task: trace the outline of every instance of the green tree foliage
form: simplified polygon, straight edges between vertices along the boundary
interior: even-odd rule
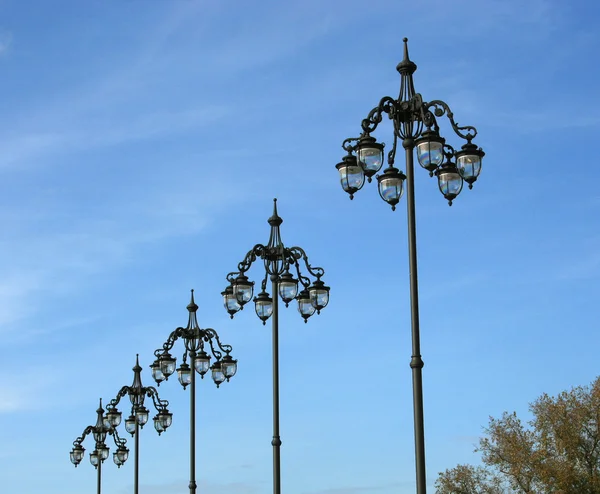
[[[460,465],[439,474],[436,484],[437,494],[600,494],[600,376],[589,386],[573,388],[554,397],[544,394],[529,406],[534,419],[524,425],[515,413],[505,413],[498,419],[491,417],[489,424],[475,451],[481,453],[483,466]]]

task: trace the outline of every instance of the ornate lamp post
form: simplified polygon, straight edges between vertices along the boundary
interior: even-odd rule
[[[141,373],[142,369],[139,364],[139,355],[136,355],[136,363],[133,368],[134,374],[133,382],[131,386],[123,386],[117,394],[115,398],[111,400],[107,407],[106,422],[109,426],[116,429],[121,422],[122,413],[116,409],[122,397],[128,395],[132,406],[130,415],[125,421],[125,428],[135,439],[134,494],[138,494],[139,484],[139,430],[148,422],[149,416],[149,411],[144,405],[146,396],[151,398],[153,405],[158,414],[153,418],[154,426],[159,435],[169,427],[172,423],[172,414],[168,409],[168,401],[160,398],[156,389],[152,386],[144,387],[141,380]]]
[[[404,58],[396,67],[401,76],[400,94],[396,100],[388,96],[384,97],[362,122],[362,134],[358,137],[344,140],[342,146],[348,153],[336,167],[339,171],[342,188],[352,197],[362,187],[366,177],[369,183],[376,174],[380,195],[394,210],[403,193],[403,183],[406,178],[407,196],[411,313],[412,355],[410,366],[412,370],[417,493],[426,494],[426,483],[422,383],[422,361],[420,348],[415,211],[413,152],[416,147],[418,163],[431,175],[437,177],[439,189],[450,204],[460,193],[465,181],[471,189],[479,175],[484,151],[471,142],[478,133],[474,126],[458,126],[448,105],[440,100],[425,102],[420,94],[415,92],[412,76],[418,66],[408,58],[407,38],[404,38]],[[392,148],[387,157],[388,166],[381,175],[377,175],[384,162],[384,143],[379,143],[371,135],[382,121],[384,113],[393,121],[394,138]],[[455,134],[466,141],[458,151],[447,143],[440,135],[437,119],[446,115]],[[399,138],[405,151],[406,175],[394,167],[397,145]]]
[[[91,433],[95,441],[95,449],[90,455],[90,461],[97,471],[97,494],[101,494],[101,474],[102,464],[109,455],[109,449],[105,443],[107,434],[112,436],[117,448],[113,455],[113,460],[118,467],[125,463],[128,457],[129,451],[126,446],[126,440],[119,437],[116,429],[109,424],[102,407],[102,399],[100,399],[99,407],[97,410],[97,420],[95,425],[86,427],[81,435],[73,443],[73,448],[70,453],[70,461],[77,467],[84,457],[85,449],[82,444],[86,436]]]
[[[218,388],[224,381],[229,381],[235,374],[237,370],[237,361],[230,356],[232,346],[222,344],[216,331],[210,328],[201,329],[198,324],[196,314],[198,307],[195,303],[192,289],[191,300],[187,307],[189,314],[188,324],[185,328],[179,327],[171,333],[161,349],[155,351],[156,359],[151,366],[153,377],[158,385],[165,380],[177,370],[178,378],[184,389],[190,384],[190,479],[189,486],[190,494],[195,494],[197,486],[195,475],[195,410],[196,372],[203,378],[210,369],[212,378]],[[178,338],[183,340],[185,348],[181,365],[176,370],[176,358],[171,356],[170,352]],[[206,350],[217,360],[210,366],[211,356]]]
[[[329,288],[320,280],[325,271],[319,267],[312,267],[304,250],[299,247],[285,247],[281,239],[280,226],[283,221],[277,213],[277,199],[274,199],[273,215],[267,220],[271,228],[268,244],[256,244],[246,255],[243,261],[238,264],[238,271],[229,273],[226,277],[230,284],[222,293],[225,307],[231,318],[252,299],[254,282],[248,280],[246,273],[257,259],[263,260],[265,272],[260,293],[254,298],[256,314],[264,325],[272,315],[273,389],[273,437],[271,443],[273,447],[273,494],[281,494],[280,465],[280,449],[281,443],[279,427],[279,375],[278,322],[278,294],[287,307],[292,300],[298,300],[298,309],[305,323],[315,312],[319,313],[329,303]],[[301,273],[301,262],[315,281]],[[273,297],[265,290],[270,277]]]

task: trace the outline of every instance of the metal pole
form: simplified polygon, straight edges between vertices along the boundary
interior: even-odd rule
[[[282,443],[280,438],[279,425],[279,356],[278,333],[278,284],[276,275],[271,275],[272,284],[273,302],[272,337],[273,367],[273,437],[272,441],[273,451],[273,494],[281,494],[280,461],[280,447]]]
[[[99,455],[99,461],[97,469],[97,494],[101,494],[101,469],[102,461]]]
[[[417,494],[426,494],[425,446],[424,437],[424,419],[423,404],[422,371],[424,365],[420,352],[419,316],[416,231],[414,184],[414,166],[413,159],[414,139],[408,138],[403,141],[406,157],[407,171],[406,175],[407,191],[408,236],[409,269],[411,312],[412,356],[410,364],[412,369],[413,391],[414,425]]]
[[[195,476],[195,394],[196,388],[195,351],[190,351],[191,369],[191,378],[190,401],[190,479],[189,486],[190,494],[195,494],[197,486]]]
[[[138,494],[139,484],[139,425],[137,421],[137,416],[136,418],[136,422],[134,436],[135,434],[135,455],[134,478],[134,494]]]

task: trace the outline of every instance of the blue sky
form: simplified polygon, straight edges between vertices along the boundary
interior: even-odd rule
[[[260,494],[271,490],[271,387],[270,332],[248,309],[231,321],[220,303],[226,277],[254,244],[267,242],[273,197],[278,197],[284,243],[303,247],[314,264],[325,267],[331,305],[305,325],[293,307],[281,314],[281,416],[283,487],[287,494],[414,493],[409,297],[405,201],[392,213],[371,183],[351,203],[340,187],[335,165],[343,155],[341,140],[358,134],[360,122],[382,96],[398,94],[402,38],[408,36],[411,57],[418,65],[414,84],[425,100],[442,99],[450,105],[459,124],[476,126],[486,155],[480,180],[449,207],[425,171],[417,170],[416,191],[428,483],[432,490],[437,473],[460,462],[477,462],[473,447],[489,417],[513,410],[526,417],[528,403],[540,395],[591,382],[597,375],[600,232],[597,213],[600,203],[594,160],[599,123],[597,49],[599,8],[594,2],[547,0],[476,0],[251,2],[210,0],[32,1],[0,0],[0,349],[5,363],[0,389],[0,477],[5,492],[72,494],[95,491],[95,472],[87,459],[75,470],[67,458],[74,439],[95,417],[98,397],[109,398],[130,381],[137,352],[149,386],[152,354],[175,327],[186,324],[189,289],[195,287],[200,326],[215,328],[239,360],[239,375],[218,390],[207,380],[198,386],[198,478],[201,491],[223,494]],[[150,425],[141,433],[141,483],[144,494],[186,492],[188,473],[188,392],[171,380],[158,389],[174,411],[174,425],[159,438]],[[118,469],[109,461],[103,471],[104,492],[127,493],[133,488],[133,461]],[[385,122],[376,137],[391,144],[391,125]],[[447,125],[442,134],[457,145]],[[259,266],[249,276],[259,280]]]

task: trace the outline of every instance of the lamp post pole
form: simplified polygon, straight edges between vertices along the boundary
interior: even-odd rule
[[[146,387],[142,385],[141,374],[142,369],[139,363],[139,355],[136,355],[136,363],[132,370],[134,371],[134,378],[131,386],[124,386],[120,389],[115,398],[112,399],[107,407],[107,422],[112,428],[116,429],[121,422],[121,412],[117,410],[117,406],[124,396],[128,396],[132,405],[130,415],[125,421],[125,428],[128,433],[135,437],[134,494],[138,494],[139,490],[139,433],[141,428],[148,422],[149,416],[149,410],[144,406],[145,398],[151,398],[154,407],[158,414],[153,418],[154,426],[159,435],[167,429],[172,423],[172,414],[168,409],[168,401],[160,398],[156,389],[151,386]]]
[[[414,151],[416,147],[418,163],[433,176],[437,176],[439,189],[450,205],[462,190],[463,183],[467,182],[470,189],[479,176],[484,152],[471,142],[478,134],[474,126],[458,126],[448,105],[440,100],[425,102],[420,94],[415,92],[413,78],[417,65],[409,59],[406,37],[404,40],[404,59],[396,66],[401,78],[400,93],[397,99],[385,96],[361,123],[362,132],[359,137],[345,139],[342,145],[347,154],[337,166],[342,187],[352,198],[363,186],[366,177],[369,183],[376,174],[380,196],[394,209],[403,195],[403,183],[406,178],[407,202],[409,270],[411,321],[412,355],[410,365],[412,370],[416,475],[417,494],[426,494],[426,480],[422,373],[423,363],[420,347],[416,230],[414,179]],[[387,157],[388,166],[381,175],[377,175],[384,162],[384,145],[371,136],[383,119],[385,113],[393,123],[394,133],[393,146]],[[454,134],[467,141],[458,152],[440,136],[437,118],[447,116]],[[394,167],[398,139],[405,150],[406,175]]]
[[[74,446],[70,454],[70,461],[77,467],[83,458],[85,450],[82,444],[86,436],[91,433],[95,441],[95,449],[90,455],[90,461],[97,471],[97,494],[101,494],[101,486],[102,464],[109,454],[109,448],[105,445],[106,434],[111,435],[118,449],[113,454],[114,463],[119,467],[127,460],[129,451],[125,446],[126,440],[120,438],[115,428],[113,428],[107,420],[102,407],[102,399],[97,410],[97,420],[95,425],[86,427],[81,435],[73,442]]]
[[[266,245],[260,244],[255,245],[238,265],[238,271],[229,273],[226,278],[230,283],[222,293],[225,307],[231,318],[247,303],[252,300],[254,283],[248,280],[246,273],[257,259],[263,260],[265,272],[261,285],[261,292],[254,298],[256,314],[264,324],[272,316],[273,414],[273,435],[271,443],[273,447],[273,494],[281,494],[281,465],[280,456],[281,442],[279,422],[279,352],[278,297],[280,297],[287,307],[292,300],[298,300],[298,309],[305,322],[316,312],[319,313],[329,302],[329,289],[321,280],[325,270],[310,265],[305,251],[298,246],[286,248],[281,240],[280,227],[283,221],[277,211],[277,199],[274,199],[273,215],[267,220],[271,228],[269,241]],[[301,263],[315,281],[301,273]],[[273,296],[266,292],[267,284],[270,278]]]
[[[178,378],[184,389],[190,384],[190,475],[189,488],[190,494],[195,494],[197,489],[195,468],[196,428],[196,412],[195,408],[196,384],[196,371],[202,378],[210,369],[213,380],[218,387],[224,382],[230,380],[237,371],[237,361],[231,357],[232,346],[222,344],[216,331],[211,328],[201,329],[198,324],[196,315],[198,308],[194,300],[193,289],[191,295],[191,300],[187,307],[189,314],[188,324],[185,328],[179,327],[172,332],[162,347],[154,352],[156,359],[150,367],[155,381],[159,385],[177,370]],[[180,367],[176,369],[176,359],[170,353],[177,339],[183,339],[185,350]],[[215,362],[210,366],[211,355],[215,358]],[[188,356],[191,365],[187,364]]]

